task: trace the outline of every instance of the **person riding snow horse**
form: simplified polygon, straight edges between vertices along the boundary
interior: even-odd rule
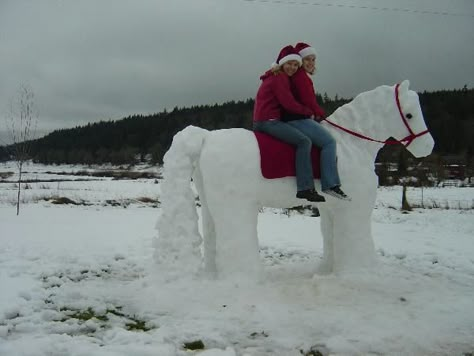
[[[311,150],[313,143],[324,151],[324,162],[321,156],[321,183],[323,192],[341,199],[350,200],[340,188],[340,182],[336,164],[335,142],[331,135],[319,124],[315,120],[315,113],[310,105],[303,105],[295,99],[293,94],[294,86],[290,78],[301,72],[302,59],[299,53],[292,45],[284,47],[280,52],[275,65],[261,76],[262,83],[257,93],[254,110],[254,130],[266,133],[282,141],[295,146],[296,150],[295,165],[297,189],[296,197],[313,202],[324,202],[325,198],[317,192],[314,186],[313,168],[311,158]]]

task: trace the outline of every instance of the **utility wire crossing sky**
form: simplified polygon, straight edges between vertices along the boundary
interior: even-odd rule
[[[410,13],[428,14],[432,15],[451,16],[463,16],[474,17],[474,14],[470,14],[435,11],[427,10],[417,10],[409,8],[378,7],[374,6],[352,5],[349,4],[331,3],[309,2],[305,1],[295,1],[273,0],[241,0],[247,2],[270,3],[279,4],[302,5],[322,6],[331,7],[374,10],[383,11],[405,12]]]
[[[81,1],[65,0],[46,0],[34,2],[3,0],[0,4],[0,117],[5,117],[10,102],[17,96],[20,85],[29,85],[35,93],[35,103],[39,113],[38,134],[56,129],[71,127],[101,120],[118,119],[135,114],[149,114],[180,107],[221,103],[232,100],[244,100],[254,97],[260,83],[259,77],[275,60],[282,46],[303,41],[312,45],[317,50],[317,71],[313,79],[317,93],[349,98],[383,84],[391,85],[409,78],[413,90],[430,91],[474,86],[474,0],[398,0],[395,6],[392,0],[365,0],[333,3],[314,1],[245,0],[239,1],[204,0],[197,1],[179,0],[170,1],[140,0],[133,2],[122,0]],[[5,130],[1,118],[0,133]]]

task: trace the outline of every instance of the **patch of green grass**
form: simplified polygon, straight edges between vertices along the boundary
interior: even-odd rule
[[[107,301],[103,301],[109,306],[107,309],[97,309],[91,306],[82,308],[64,305],[58,305],[55,296],[57,291],[53,290],[48,297],[43,300],[48,309],[61,311],[58,317],[53,321],[56,323],[66,323],[74,326],[70,335],[74,336],[79,335],[86,335],[93,336],[96,331],[108,329],[115,325],[122,325],[123,329],[133,332],[146,332],[158,328],[158,326],[139,316],[125,312],[122,306],[113,304]],[[109,278],[113,275],[114,269],[113,265],[106,264],[93,269],[85,268],[74,271],[67,270],[63,272],[59,272],[49,276],[45,275],[41,276],[44,290],[48,290],[53,287],[67,288],[72,283],[80,282],[91,278],[92,280]],[[117,256],[115,261],[120,261],[125,260],[125,257]]]
[[[96,319],[104,322],[109,320],[106,314],[100,315],[101,314],[97,314],[91,309],[93,308],[87,308],[89,309],[77,311],[71,314],[70,317],[71,318],[77,319],[82,321],[86,321],[91,319],[94,318]]]
[[[58,321],[65,322],[71,319],[75,319],[82,323],[92,319],[99,321],[102,327],[106,328],[108,323],[110,319],[110,314],[125,320],[125,328],[130,331],[141,331],[146,332],[152,330],[156,328],[155,326],[149,324],[146,320],[140,319],[136,315],[131,316],[126,314],[121,311],[122,307],[118,306],[114,309],[108,309],[103,313],[97,313],[90,307],[86,309],[82,310],[78,310],[65,307],[59,310],[65,313],[65,317]]]
[[[138,318],[134,317],[130,319],[132,321],[128,323],[126,323],[126,326],[127,330],[132,331],[141,331],[145,332],[149,331],[153,329],[152,327],[148,326],[146,321],[137,319]]]
[[[63,283],[74,282],[79,282],[89,278],[97,277],[98,278],[109,278],[112,273],[111,265],[107,265],[99,269],[83,269],[77,272],[66,271],[65,273],[58,273],[57,275],[45,276],[41,277],[43,283],[46,284],[45,288],[61,287]],[[61,281],[51,283],[52,278],[53,280],[56,278]]]
[[[107,309],[107,313],[109,313],[119,317],[125,317],[127,316],[123,313],[118,310],[120,310],[123,308],[119,306],[117,306],[116,309]]]
[[[184,349],[189,350],[201,350],[205,348],[205,346],[202,340],[197,340],[189,342],[184,342],[183,345]]]
[[[262,332],[252,332],[249,336],[250,339],[254,339],[258,338],[265,337],[265,338],[269,336],[265,331],[260,331]]]

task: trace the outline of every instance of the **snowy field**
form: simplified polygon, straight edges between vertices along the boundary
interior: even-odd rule
[[[372,222],[379,263],[378,269],[366,273],[322,276],[314,273],[322,254],[322,241],[318,217],[266,208],[259,216],[259,231],[262,262],[265,266],[265,280],[258,284],[207,279],[199,275],[177,280],[164,279],[154,262],[152,243],[157,234],[155,226],[159,212],[160,182],[158,178],[118,179],[82,175],[87,171],[98,171],[88,167],[27,165],[25,179],[41,182],[28,182],[23,191],[20,215],[16,216],[15,205],[16,196],[14,164],[0,164],[0,355],[49,355],[125,355],[152,356],[195,355],[208,356],[317,355],[473,355],[474,348],[474,188],[408,188],[408,201],[414,205],[425,206],[408,213],[401,213],[401,187],[380,188]],[[149,172],[159,177],[158,167],[143,167],[135,170]],[[115,167],[101,167],[102,171],[113,171]],[[70,199],[69,204],[59,204],[65,198]],[[188,348],[201,347],[205,349],[192,351]]]

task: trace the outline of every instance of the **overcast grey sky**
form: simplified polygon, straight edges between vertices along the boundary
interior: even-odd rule
[[[39,114],[38,130],[44,131],[75,126],[99,120],[119,119],[131,114],[152,113],[175,107],[220,103],[231,100],[243,100],[254,96],[259,84],[258,76],[275,60],[280,47],[303,40],[313,45],[318,53],[318,72],[315,77],[316,90],[322,93],[350,97],[383,84],[393,84],[404,79],[410,79],[412,88],[418,91],[474,87],[474,0],[337,0],[296,0],[297,5],[290,2],[229,0],[80,0],[0,0],[0,130],[4,129],[4,117],[10,100],[16,96],[20,83],[32,86]],[[351,7],[403,8],[411,11],[387,11]],[[454,15],[438,15],[422,11],[450,13]],[[343,6],[326,6],[332,2]]]

